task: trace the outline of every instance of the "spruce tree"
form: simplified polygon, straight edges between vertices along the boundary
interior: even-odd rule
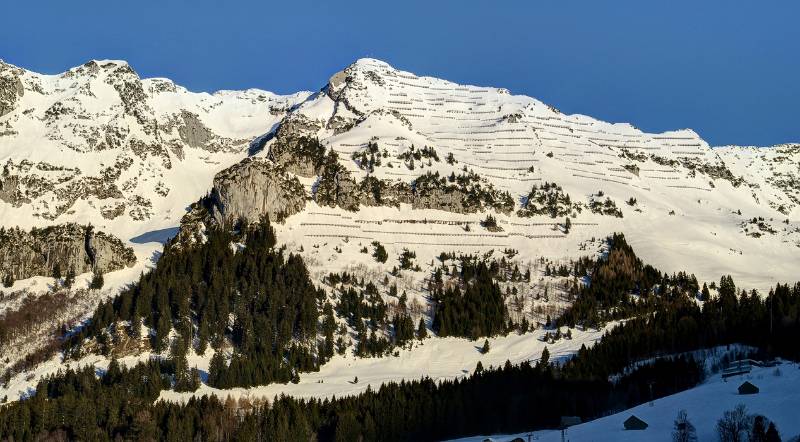
[[[131,321],[130,329],[130,333],[131,337],[137,341],[141,339],[142,335],[141,336],[142,321],[141,317],[136,313]]]
[[[174,389],[179,392],[190,391],[194,391],[197,387],[196,382],[195,373],[189,369],[186,354],[187,350],[186,346],[182,343],[182,339],[178,339],[172,345],[170,358],[173,365],[174,375]]]
[[[375,247],[375,249],[372,256],[376,259],[377,262],[381,263],[385,263],[388,258],[388,254],[384,246],[379,242],[376,241],[371,244]]]
[[[417,339],[422,340],[423,340],[428,337],[427,336],[427,328],[426,326],[423,318],[420,318],[417,329]]]
[[[545,368],[549,366],[550,360],[550,355],[549,350],[545,347],[542,352],[539,362],[539,366]]]
[[[212,357],[209,363],[208,384],[213,387],[218,388],[225,388],[228,386],[224,381],[227,367],[225,359],[221,351],[216,351]]]
[[[775,422],[770,422],[766,434],[766,442],[781,442],[781,438],[777,429],[774,423]]]
[[[766,442],[767,420],[763,415],[756,415],[753,419],[752,426],[750,431],[749,442]]]
[[[490,346],[488,340],[489,339],[485,339],[483,345],[481,349],[481,352],[484,354],[488,353],[490,350]]]
[[[705,302],[709,300],[710,300],[710,293],[707,284],[704,282],[701,293],[701,300]]]
[[[102,273],[96,270],[93,274],[89,287],[91,289],[98,290],[102,288],[104,284],[104,278]]]

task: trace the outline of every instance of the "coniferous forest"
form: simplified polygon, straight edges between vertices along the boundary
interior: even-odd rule
[[[557,322],[562,325],[593,328],[612,320],[624,320],[592,348],[581,348],[573,359],[554,362],[545,349],[539,362],[486,368],[479,364],[468,378],[436,382],[430,379],[388,384],[355,397],[303,400],[284,397],[269,401],[246,402],[204,397],[181,404],[155,402],[161,389],[194,390],[198,374],[186,369],[186,351],[231,346],[229,358],[218,352],[211,364],[208,383],[224,388],[293,380],[300,371],[316,369],[333,354],[333,310],[360,331],[358,353],[367,356],[414,338],[414,325],[407,317],[395,316],[390,322],[373,285],[364,283],[362,291],[342,284],[338,306],[333,307],[312,283],[302,260],[277,248],[271,226],[266,222],[208,231],[205,244],[167,246],[156,268],[124,293],[99,307],[89,325],[64,343],[64,350],[73,358],[92,348],[113,355],[123,335],[137,336],[145,326],[154,330],[149,343],[155,349],[166,350],[169,330],[178,331],[166,359],[154,359],[126,369],[113,360],[107,372],[98,377],[93,368],[62,372],[42,380],[30,398],[4,406],[0,414],[0,435],[11,440],[67,439],[86,440],[192,440],[430,440],[496,432],[513,432],[557,426],[560,416],[569,415],[589,420],[692,387],[704,379],[703,364],[682,352],[735,343],[754,345],[766,356],[800,357],[796,336],[800,336],[800,284],[776,286],[766,297],[738,292],[732,277],[722,277],[715,297],[690,274],[667,275],[641,262],[621,234],[610,238],[606,258],[577,262],[572,272],[590,277],[591,284],[578,287],[574,304]],[[442,335],[481,337],[510,331],[500,291],[493,279],[498,266],[463,257],[459,278],[463,288],[439,288],[434,274],[431,293],[435,303],[434,331]],[[374,340],[375,324],[392,322],[393,342]],[[632,362],[654,360],[631,370]],[[331,276],[336,283],[344,284],[341,274]]]
[[[191,246],[174,244],[166,249],[157,266],[152,272],[142,276],[137,284],[113,300],[99,305],[88,327],[67,342],[67,351],[73,358],[81,355],[83,342],[88,338],[95,340],[100,353],[110,354],[121,336],[140,337],[142,324],[156,331],[149,341],[156,353],[167,349],[168,335],[173,328],[179,336],[169,348],[171,359],[182,361],[191,345],[199,353],[203,353],[209,345],[218,350],[230,342],[234,351],[229,362],[217,357],[213,361],[208,383],[216,387],[245,386],[288,381],[296,377],[298,371],[314,370],[325,361],[325,355],[317,354],[315,350],[319,313],[318,304],[324,297],[324,291],[314,288],[302,259],[296,255],[285,256],[282,250],[275,247],[275,235],[267,220],[253,225],[239,225],[234,231],[218,228],[208,230],[206,243]],[[125,328],[112,334],[109,328]],[[228,323],[231,316],[235,318],[233,324]]]

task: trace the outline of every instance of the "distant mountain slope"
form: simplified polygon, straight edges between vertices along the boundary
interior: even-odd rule
[[[310,204],[285,240],[303,243],[317,235],[355,236],[397,244],[395,252],[408,244],[432,250],[433,244],[472,246],[475,250],[514,245],[526,256],[572,257],[579,255],[586,241],[623,230],[645,259],[668,271],[689,268],[702,278],[715,279],[722,273],[733,273],[741,283],[764,288],[791,275],[800,238],[796,216],[800,213],[800,158],[797,144],[765,148],[729,147],[714,149],[689,129],[649,135],[628,124],[611,124],[581,115],[566,115],[540,101],[499,88],[467,86],[401,71],[375,59],[362,59],[332,76],[320,93],[279,96],[259,90],[192,93],[166,79],[140,79],[128,64],[118,61],[92,61],[58,75],[41,75],[4,63],[0,67],[0,209],[5,225],[47,225],[60,222],[92,223],[125,239],[176,225],[187,205],[209,191],[214,174],[251,154],[280,163],[304,182],[308,197],[326,207],[317,194],[322,157],[314,158],[301,140],[319,139],[322,147],[338,152],[344,187],[334,190],[343,209],[363,208],[356,216],[361,229],[315,225],[303,228],[320,208]],[[450,227],[412,229],[413,242],[395,230],[366,227],[385,218],[424,218],[446,217]],[[461,190],[428,181],[428,194],[416,189],[417,178],[431,172],[443,177],[465,175]],[[485,210],[497,212],[502,232],[460,232],[464,224],[481,222]],[[407,202],[414,209],[441,209],[452,214],[399,211],[386,209]],[[363,178],[379,179],[388,198],[376,198]],[[547,200],[568,195],[570,204],[556,207]],[[476,192],[480,199],[464,205],[469,192]],[[565,216],[571,216],[570,234],[564,234]]]
[[[141,79],[127,63],[119,61],[91,61],[58,75],[42,75],[0,62],[0,213],[4,224],[26,227],[68,221],[100,225],[126,238],[154,227],[174,226],[188,204],[207,191],[213,174],[246,156],[250,142],[278,122],[290,108],[305,98],[307,93],[279,96],[262,90],[222,91],[212,94],[191,92],[167,79]]]
[[[717,279],[721,273],[730,273],[747,286],[765,288],[777,280],[792,279],[800,240],[798,209],[800,155],[797,146],[713,149],[691,129],[649,135],[628,124],[611,124],[581,115],[567,115],[532,98],[512,95],[505,89],[462,85],[398,70],[379,60],[362,59],[331,77],[326,87],[288,114],[265,149],[266,155],[302,176],[315,177],[321,170],[304,151],[303,137],[319,138],[322,145],[337,152],[352,181],[359,183],[367,176],[384,181],[386,189],[395,189],[398,183],[408,185],[411,196],[400,194],[400,202],[413,202],[412,206],[437,208],[436,204],[417,204],[416,179],[430,171],[444,177],[474,172],[479,186],[509,193],[515,202],[514,210],[497,216],[504,233],[491,233],[480,228],[464,234],[463,223],[477,224],[485,215],[454,216],[443,214],[381,211],[364,207],[364,192],[356,189],[351,200],[362,200],[362,211],[348,216],[358,225],[301,227],[316,215],[294,222],[288,238],[303,243],[320,235],[345,235],[397,244],[438,252],[441,246],[477,250],[509,246],[520,249],[524,256],[577,256],[588,240],[621,230],[646,260],[669,272],[688,268],[702,279]],[[387,218],[445,218],[456,226],[416,226],[403,229],[374,226]],[[569,196],[570,203],[555,210],[547,201],[558,193]],[[452,211],[450,200],[439,198],[439,207]],[[565,216],[571,216],[571,232],[564,235]],[[556,183],[562,191],[540,189],[546,183]],[[309,194],[314,193],[318,182],[308,181]],[[529,198],[541,202],[528,207]]]

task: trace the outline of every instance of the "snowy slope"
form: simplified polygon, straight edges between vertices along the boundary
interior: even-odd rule
[[[24,228],[71,221],[90,223],[125,240],[149,231],[176,226],[186,206],[207,192],[214,173],[246,157],[250,143],[255,137],[270,130],[290,108],[308,95],[302,92],[288,96],[279,96],[262,90],[220,91],[213,94],[191,92],[167,79],[141,79],[126,62],[102,60],[90,62],[57,75],[42,75],[0,62],[0,76],[13,98],[0,117],[0,164],[3,168],[0,190],[0,218],[3,226],[17,225]]]
[[[489,236],[479,229],[465,235],[461,226],[417,226],[408,229],[408,236],[399,235],[394,227],[377,227],[386,213],[368,215],[366,210],[350,215],[358,225],[301,227],[292,222],[290,239],[310,241],[312,234],[348,235],[400,244],[419,249],[459,249],[464,245],[487,243],[482,249],[513,246],[526,258],[578,256],[582,242],[621,230],[644,260],[667,272],[685,270],[695,273],[701,281],[719,280],[720,275],[730,273],[743,287],[766,289],[778,281],[793,280],[800,255],[798,147],[712,149],[696,133],[688,129],[656,134],[645,133],[628,124],[611,124],[581,115],[567,115],[530,97],[512,95],[505,89],[467,86],[401,71],[379,60],[362,59],[332,77],[324,91],[314,95],[287,116],[287,121],[303,123],[305,134],[317,137],[327,146],[340,153],[340,159],[357,178],[369,174],[380,179],[411,181],[430,170],[443,176],[473,170],[497,189],[509,191],[517,202],[517,209],[533,185],[549,182],[560,184],[573,200],[587,205],[590,199],[610,197],[624,214],[624,218],[596,215],[585,209],[572,219],[573,231],[567,236],[553,227],[564,218],[498,216],[505,232]],[[364,151],[370,141],[387,154],[373,171],[362,170],[352,154]],[[413,146],[417,149],[427,146],[434,147],[441,161],[417,161],[413,170],[399,157]],[[386,216],[397,219],[454,218],[447,214],[423,214],[402,209]],[[748,223],[753,217],[762,217],[765,230]],[[475,222],[484,218],[483,214],[457,217]],[[444,158],[451,153],[457,163],[448,165]],[[764,161],[751,164],[738,157]],[[637,203],[631,207],[625,203],[633,197]]]
[[[383,382],[419,379],[426,376],[436,380],[460,378],[472,374],[479,360],[485,368],[502,366],[508,360],[515,364],[526,361],[537,362],[546,346],[553,360],[572,357],[583,344],[591,348],[603,335],[617,324],[613,323],[600,330],[574,330],[572,339],[565,339],[549,344],[542,340],[546,331],[542,329],[520,335],[513,333],[507,336],[490,338],[491,351],[484,355],[480,350],[480,342],[456,338],[436,338],[413,344],[413,348],[398,349],[398,355],[379,358],[359,358],[351,355],[335,356],[317,372],[301,373],[299,383],[275,384],[250,388],[216,389],[204,384],[195,392],[183,393],[172,391],[162,391],[160,399],[174,402],[184,401],[191,397],[213,394],[223,398],[228,396],[272,399],[283,394],[307,398],[311,397],[322,398],[357,394],[366,390],[368,386],[376,390]],[[39,366],[33,373],[23,373],[12,378],[7,388],[0,385],[0,397],[8,396],[9,400],[14,400],[27,394],[41,378],[67,366],[74,368],[89,364],[105,370],[110,360],[100,355],[91,355],[80,360],[63,363],[59,356]],[[205,355],[190,355],[188,359],[189,365],[200,369],[202,378],[206,376],[213,350],[209,348]],[[139,355],[120,358],[121,363],[129,365],[145,360],[153,355],[148,352]],[[357,376],[359,382],[353,382]]]
[[[698,387],[654,401],[652,406],[647,403],[628,410],[569,428],[567,432],[567,439],[571,441],[591,441],[595,442],[612,441],[671,441],[674,420],[680,410],[686,410],[689,419],[695,427],[699,441],[717,440],[716,423],[726,410],[730,410],[739,404],[745,404],[749,414],[762,414],[775,423],[784,441],[800,435],[800,422],[797,418],[797,411],[800,406],[800,370],[797,365],[787,363],[777,367],[782,375],[774,376],[775,368],[756,368],[748,375],[722,381],[721,375],[716,375]],[[505,442],[521,436],[526,441],[528,432],[513,435],[478,436],[458,439],[458,442],[482,442],[487,438],[496,442]],[[648,423],[649,427],[643,431],[625,431],[622,424],[632,414]],[[549,430],[531,432],[542,442],[561,441],[561,432]],[[761,393],[753,395],[739,395],[737,389],[746,379],[759,387]]]

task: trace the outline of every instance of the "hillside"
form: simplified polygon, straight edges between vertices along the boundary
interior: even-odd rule
[[[103,290],[86,290],[90,275],[79,277],[72,293],[81,293],[67,313],[50,320],[53,331],[68,318],[64,339],[86,338],[47,354],[42,363],[13,374],[0,392],[13,400],[28,395],[39,379],[65,364],[107,366],[112,356],[133,364],[153,356],[168,358],[176,341],[203,383],[198,393],[231,389],[207,384],[214,357],[230,360],[241,352],[254,359],[272,351],[260,372],[234,391],[237,396],[289,393],[306,398],[357,393],[386,381],[433,376],[443,379],[462,379],[480,358],[495,364],[536,360],[546,343],[566,358],[596,341],[604,329],[554,323],[592,281],[588,269],[610,255],[611,235],[620,232],[642,261],[676,278],[693,301],[702,285],[732,274],[739,289],[758,289],[762,296],[777,282],[794,281],[800,250],[800,150],[797,146],[712,148],[690,129],[650,135],[626,123],[606,123],[587,116],[563,114],[550,105],[499,88],[468,86],[400,71],[379,60],[362,59],[333,75],[319,92],[280,96],[258,90],[193,93],[165,79],[142,79],[123,61],[93,61],[58,75],[41,75],[6,64],[0,65],[0,164],[0,214],[3,226],[27,228],[69,223],[93,226],[119,238],[136,253],[134,266],[110,273]],[[63,293],[58,280],[40,274],[1,289],[0,310],[15,311],[28,294]],[[295,284],[304,289],[303,319],[292,324],[270,304],[275,285],[298,297]],[[265,259],[247,246],[254,236],[272,234],[242,230],[243,220],[253,225],[268,215],[278,243]],[[286,282],[265,271],[256,278],[236,273],[273,260],[282,266],[284,257],[296,274]],[[265,350],[247,341],[248,332],[266,324],[279,331],[281,345]],[[22,348],[0,348],[7,364],[37,350],[39,334]],[[158,264],[164,252],[173,257],[161,275],[167,283],[138,276]],[[482,357],[475,339],[489,337],[495,353]],[[475,287],[475,304],[460,305],[460,293]],[[184,400],[193,393],[165,391],[161,398]],[[359,387],[347,380],[352,374],[365,380]],[[331,380],[319,391],[311,384]],[[160,244],[175,235],[167,250]],[[117,301],[99,304],[121,293]]]
[[[745,404],[748,413],[763,415],[776,424],[783,440],[795,440],[800,433],[800,426],[792,413],[800,404],[800,398],[797,393],[800,382],[800,372],[795,364],[783,364],[776,368],[755,368],[751,374],[723,380],[718,374],[695,388],[605,417],[569,428],[567,434],[568,440],[619,441],[671,441],[675,418],[680,410],[686,410],[689,419],[696,428],[698,441],[717,440],[716,424],[725,411],[731,410],[739,404]],[[480,436],[458,439],[457,442],[482,442],[488,439],[494,442],[506,442],[521,436],[525,441],[529,432],[513,435]],[[643,431],[624,431],[623,422],[632,415],[642,419],[650,425]],[[561,435],[558,430],[531,432],[541,441],[561,441]],[[737,387],[746,381],[759,386],[760,392],[755,395],[737,395]]]

